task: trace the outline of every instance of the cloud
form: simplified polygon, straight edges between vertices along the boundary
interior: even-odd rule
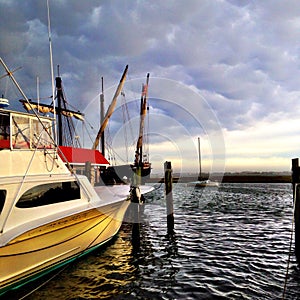
[[[98,124],[96,110],[88,110],[98,98],[100,87],[100,77],[104,76],[106,89],[116,85],[125,66],[129,64],[129,78],[140,82],[136,86],[126,88],[137,93],[134,97],[139,98],[140,86],[147,71],[151,73],[150,88],[153,99],[160,99],[153,104],[157,113],[178,121],[176,127],[164,127],[166,136],[170,134],[179,141],[182,134],[178,127],[183,126],[194,140],[200,134],[215,132],[216,123],[226,134],[227,144],[246,144],[235,133],[241,131],[241,136],[252,137],[255,144],[255,137],[249,134],[251,128],[259,129],[256,124],[271,130],[270,123],[284,124],[297,119],[299,112],[299,58],[300,18],[298,14],[300,3],[295,0],[281,2],[263,1],[206,0],[168,1],[90,1],[69,0],[65,1],[49,1],[50,5],[54,66],[60,65],[60,71],[68,101],[78,109],[90,111],[89,119],[93,125]],[[23,66],[15,75],[29,98],[36,98],[36,75],[40,78],[40,97],[49,97],[51,93],[46,1],[29,0],[25,1],[0,1],[1,35],[0,55],[12,69]],[[7,86],[7,80],[0,80],[0,91],[13,100],[19,98]],[[154,78],[163,79],[163,84],[155,83]],[[165,119],[156,122],[163,128]],[[281,142],[273,136],[274,143]],[[286,137],[292,133],[286,130]],[[285,139],[286,144],[291,145],[289,140]],[[180,92],[186,89],[186,94]]]
[[[254,125],[246,129],[229,131],[224,131],[224,138],[226,142],[226,165],[228,170],[237,170],[242,165],[249,170],[253,171],[258,170],[262,171],[269,170],[290,170],[291,162],[291,158],[295,157],[299,154],[300,144],[299,140],[300,130],[298,126],[298,119],[290,119],[288,123],[286,119],[276,120],[271,119],[267,121],[259,121]]]

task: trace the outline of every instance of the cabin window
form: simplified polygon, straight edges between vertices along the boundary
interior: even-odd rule
[[[0,114],[0,149],[9,148],[10,148],[10,119],[8,114]]]
[[[14,115],[16,116],[12,116],[12,138],[13,148],[18,149],[28,149],[30,146],[30,120],[28,117],[18,116]]]
[[[3,209],[6,197],[7,191],[5,190],[0,190],[0,216]]]
[[[80,199],[80,188],[77,182],[73,181],[69,181],[67,182],[63,182],[43,184],[32,188],[25,192],[21,197],[17,203],[16,206],[20,208],[29,208],[63,202]]]
[[[11,125],[10,122],[10,114],[6,113],[0,113],[0,149],[7,149],[12,147],[14,149],[44,148],[52,148],[52,121],[44,118],[40,121],[35,116],[15,114],[11,114]]]
[[[43,125],[39,120],[35,119],[31,119],[31,143],[32,141],[31,147],[34,148],[42,148],[46,147],[47,148],[51,148],[52,143],[51,138],[51,123],[49,122],[43,122]]]

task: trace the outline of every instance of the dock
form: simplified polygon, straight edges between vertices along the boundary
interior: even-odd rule
[[[203,180],[209,179],[211,180],[219,181],[223,183],[292,183],[292,178],[291,174],[284,174],[278,173],[278,174],[270,172],[271,173],[264,173],[260,174],[252,173],[248,174],[240,173],[235,173],[225,174],[223,177],[219,174],[213,174],[209,178],[207,174],[203,176]],[[198,180],[197,176],[176,176],[176,174],[173,178],[173,182],[176,183],[180,182],[181,183],[186,183]],[[164,183],[164,177],[151,177],[147,179],[147,183]]]

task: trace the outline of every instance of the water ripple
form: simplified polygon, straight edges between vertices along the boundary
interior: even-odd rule
[[[82,259],[78,260],[46,285],[35,292],[27,299],[248,299],[281,299],[286,271],[291,231],[292,213],[292,195],[291,186],[287,184],[224,184],[217,190],[203,190],[190,188],[183,184],[176,184],[173,191],[174,201],[175,235],[167,235],[166,220],[166,211],[163,186],[147,197],[141,229],[141,244],[138,250],[133,248],[131,242],[131,224],[124,224],[117,238],[108,246]],[[298,299],[300,292],[300,272],[292,252],[285,299]]]

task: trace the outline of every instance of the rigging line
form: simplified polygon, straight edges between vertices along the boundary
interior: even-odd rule
[[[0,62],[3,67],[11,79],[18,90],[29,106],[40,123],[53,143],[54,143],[54,146],[57,147],[57,143],[56,142],[51,135],[47,130],[45,126],[40,117],[36,111],[32,106],[29,100],[18,83],[14,77],[12,73],[4,62],[0,56]],[[55,120],[54,118],[54,122],[55,124]]]
[[[52,158],[52,165],[50,169],[48,166],[47,157],[47,153],[51,158],[51,154],[46,151],[46,148],[44,151],[45,162],[44,160],[46,167],[46,168],[49,173],[53,171],[55,163],[56,155],[56,154],[55,152]]]
[[[107,150],[110,154],[111,158],[111,162],[112,161],[116,162],[116,156],[123,162],[125,162],[125,160],[115,151],[113,146],[112,145],[112,141],[111,136],[109,130],[109,126],[107,129],[107,137],[105,142]]]
[[[7,78],[5,86],[5,96],[7,93],[8,89],[9,79]]]
[[[52,97],[50,96],[46,96],[48,97],[40,97],[39,99],[41,100],[52,99]],[[31,100],[36,101],[38,100],[38,98],[30,98]]]
[[[18,199],[21,192],[21,190],[25,182],[26,177],[33,162],[34,157],[37,152],[38,148],[37,147],[34,151],[32,156],[30,160],[27,168],[21,182],[18,190],[13,201],[12,200],[12,204],[9,209],[8,212],[4,218],[4,221],[0,230],[0,232],[3,232],[3,230],[12,211]],[[55,150],[54,151],[55,153]]]
[[[125,146],[126,148],[126,161],[128,164],[128,155],[129,149],[131,153],[133,153],[136,141],[133,133],[133,128],[130,115],[127,101],[125,93],[123,93],[123,97],[124,103],[122,106],[123,118],[123,122],[124,126],[126,125],[125,129],[126,129],[128,125],[129,129],[130,134],[131,135],[127,134],[127,129],[126,132]],[[131,143],[128,142],[131,141]]]
[[[131,136],[130,137],[132,141],[132,145],[136,144],[135,143],[134,139],[133,128],[131,122],[131,118],[128,107],[127,102],[125,107],[127,116],[127,117]],[[125,97],[125,101],[126,103],[126,99]]]
[[[105,141],[106,147],[109,152],[111,157],[111,161],[115,160],[114,152],[113,149],[112,144],[112,140],[110,132],[110,124],[109,124],[106,130],[107,130],[106,133],[106,139]]]
[[[95,134],[96,132],[96,130],[95,129],[90,122],[86,119],[85,118],[85,122],[90,126],[90,130],[91,128],[94,132]]]
[[[20,93],[17,87],[13,84],[11,85],[9,84],[11,80],[10,76],[11,75],[5,74],[9,76],[8,77],[6,81],[6,86],[4,92],[4,97],[8,92],[8,90],[11,90],[12,95],[16,96],[14,97],[19,97],[20,95]]]
[[[81,147],[81,144],[79,140],[77,139],[74,140],[74,137],[79,135],[78,134],[75,127],[73,119],[69,117],[64,116],[63,120],[64,120],[65,123],[67,123],[68,131],[65,130],[65,133],[68,133],[63,136],[67,137],[65,139],[65,143],[70,144],[74,145],[72,146],[77,146]],[[66,110],[68,110],[68,107],[71,106],[68,102],[67,99],[63,86],[63,84],[61,87],[63,107]]]
[[[111,144],[106,143],[106,147],[108,154],[108,158],[111,164],[114,164],[112,163],[116,160],[115,158],[115,154],[112,148]]]
[[[73,122],[70,118],[66,117],[65,119],[65,123],[67,124],[68,131],[65,127],[64,131],[65,133],[67,132],[68,134],[65,134],[65,139],[67,139],[68,140],[64,142],[67,144],[71,144],[74,145],[73,134],[76,135],[77,135],[76,131],[75,130]]]
[[[65,101],[68,105],[69,106],[75,111],[80,112],[80,110],[78,110],[78,107],[76,107],[70,103],[68,101],[66,97],[65,96]]]
[[[122,109],[123,120],[124,134],[125,147],[126,159],[127,164],[128,162],[128,141],[126,125],[127,118],[126,117],[126,112],[125,110],[127,105],[126,104],[125,94],[123,93],[121,93],[123,97],[122,96],[123,101],[123,105],[121,105]]]
[[[296,184],[295,187],[293,197],[293,213],[292,224],[290,240],[289,251],[288,259],[287,264],[285,279],[283,291],[282,300],[286,299],[285,298],[286,289],[287,285],[288,274],[289,272],[289,268],[291,256],[291,251],[293,240],[294,224],[295,218],[294,220],[294,215],[296,199],[297,190],[298,184]]]
[[[88,124],[93,134],[96,135],[97,133],[95,129],[92,125],[87,119],[86,117],[82,123],[83,124],[82,127],[83,128],[82,131],[83,132],[84,130],[83,129],[85,129],[91,142],[93,143],[94,141],[87,126]],[[84,141],[84,135],[83,137],[83,143]]]
[[[112,155],[111,155],[116,162],[116,157],[123,162],[125,162],[125,160],[115,151],[111,148],[111,151]]]
[[[14,117],[12,115],[12,119],[14,127],[17,129],[15,133],[11,135],[13,136],[11,137],[15,136],[14,139],[14,143],[16,143],[18,139],[18,135],[20,134],[25,142],[30,142],[30,138],[29,138],[24,134],[24,130],[25,131],[29,130],[30,126],[30,124],[28,127],[21,129],[17,123],[16,122]]]
[[[22,68],[23,67],[19,67],[11,71],[11,74],[15,73],[16,71]],[[1,76],[0,77],[1,80],[3,78],[9,76],[9,74],[5,74]]]
[[[87,126],[86,125],[86,121],[84,121],[83,124],[84,128],[85,128],[89,138],[92,143],[93,141],[93,140],[89,131],[88,130]]]
[[[125,127],[126,133],[125,131],[126,136],[125,140],[126,154],[126,160],[128,164],[128,154],[129,150],[132,150],[132,153],[135,149],[136,143],[136,138],[133,132],[133,128],[131,118],[129,111],[128,104],[127,102],[125,93],[123,93],[124,100],[124,104],[122,105],[123,119],[123,123],[125,126],[125,119],[127,122],[126,124],[129,124]],[[131,103],[129,104],[133,106],[134,106],[134,104],[137,111],[139,110],[139,102],[137,98],[135,101],[131,101],[135,103]],[[128,139],[127,129],[126,131],[127,126],[129,127],[130,132],[130,136]],[[131,143],[128,142],[130,139]],[[124,159],[121,160],[124,161]]]

